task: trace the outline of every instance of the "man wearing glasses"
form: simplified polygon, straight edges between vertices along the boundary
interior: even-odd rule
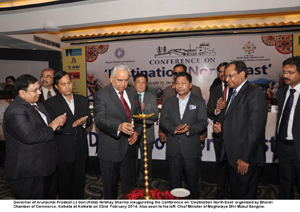
[[[297,179],[300,186],[300,133],[299,129],[300,127],[300,112],[299,108],[300,104],[300,100],[299,96],[300,90],[300,56],[296,56],[286,59],[283,63],[283,77],[284,81],[288,86],[278,90],[276,94],[278,105],[277,132],[276,144],[278,152],[279,172],[280,181],[279,198],[284,199],[294,199],[294,190],[295,180]]]
[[[229,170],[230,187],[232,192],[232,199],[256,199],[257,195],[258,181],[261,169],[264,165],[265,161],[265,129],[268,111],[267,101],[262,91],[259,87],[252,85],[247,79],[247,69],[246,64],[242,61],[234,61],[225,66],[225,75],[228,86],[234,90],[225,110],[224,118],[221,129],[221,124],[217,122],[213,125],[215,133],[222,133],[222,141],[223,139],[225,149],[221,150],[221,160],[227,158]]]
[[[39,100],[39,102],[42,102],[53,96],[54,96],[58,93],[57,89],[53,86],[53,77],[55,72],[54,70],[50,68],[47,68],[43,70],[40,77],[41,87],[41,94]]]
[[[217,122],[222,124],[225,112],[225,108],[226,104],[230,98],[231,97],[232,89],[228,87],[225,77],[225,67],[228,63],[224,62],[220,63],[217,69],[219,73],[218,78],[222,80],[220,84],[213,87],[210,91],[210,95],[209,100],[207,104],[207,111],[208,115],[215,123]],[[215,153],[216,163],[217,169],[216,167],[217,179],[217,195],[213,198],[219,199],[228,198],[229,194],[228,186],[229,184],[229,177],[228,172],[227,163],[226,159],[220,160],[221,153],[223,142],[221,138],[221,133],[213,133],[213,141]]]
[[[54,131],[59,127],[63,126],[66,120],[66,114],[62,113],[60,116],[54,117],[52,122],[45,107],[41,103],[37,102],[41,93],[39,84],[36,78],[30,75],[22,75],[16,79],[14,86],[17,96],[8,107],[4,114],[4,122],[3,127],[6,140],[7,152],[5,163],[5,174],[15,198],[18,199],[54,199],[56,193],[55,183],[56,181],[55,172],[57,160],[57,151],[54,139]]]

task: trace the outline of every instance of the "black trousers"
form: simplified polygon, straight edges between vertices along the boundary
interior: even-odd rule
[[[48,176],[31,177],[16,179],[7,179],[10,184],[11,189],[13,194],[16,199],[55,199],[56,197],[56,173],[54,173]]]
[[[184,174],[185,172],[185,177],[187,184],[187,188],[190,192],[190,195],[191,199],[198,199],[199,197],[198,184],[198,176],[199,158],[193,158],[189,159],[183,158],[179,149],[175,157],[167,157],[170,171],[170,185],[171,189],[178,188],[182,188],[183,173]]]
[[[233,168],[228,164],[229,175],[231,192],[232,194],[232,199],[257,199],[257,193],[259,176],[261,171],[261,167],[257,166],[249,166],[247,174],[243,175],[238,174],[237,167]]]
[[[297,157],[296,150],[294,144],[285,144],[278,140],[278,150],[279,172],[280,183],[279,194],[279,198],[282,199],[294,199],[294,186],[297,178],[298,182],[298,185],[300,185],[300,162],[298,158]]]
[[[136,145],[128,145],[128,148],[126,154],[124,158],[121,162],[116,162],[108,161],[101,159],[99,159],[100,166],[101,172],[103,178],[104,198],[105,199],[117,199],[118,197],[118,185],[119,177],[121,177],[122,187],[122,189],[124,194],[130,187],[136,187],[136,176],[135,172],[136,166],[136,153],[137,153],[136,149]]]
[[[220,135],[214,133],[213,136],[213,141],[215,153],[216,160],[216,164],[217,184],[217,194],[224,197],[228,196],[229,192],[228,188],[229,184],[229,176],[227,164],[227,160],[221,161],[220,160],[221,153],[222,149],[222,140],[220,139]]]
[[[84,197],[85,181],[86,180],[85,176],[86,160],[82,158],[80,154],[76,154],[75,160],[74,161],[69,163],[61,162],[58,163],[58,193],[59,199],[83,199]]]

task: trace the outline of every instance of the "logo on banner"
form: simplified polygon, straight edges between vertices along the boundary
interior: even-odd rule
[[[68,66],[68,69],[71,70],[80,70],[80,65],[76,65],[72,66]]]
[[[82,49],[80,48],[76,49],[66,49],[66,56],[81,56],[82,54]]]
[[[204,42],[199,44],[199,46],[192,49],[190,44],[190,46],[189,49],[179,48],[167,50],[167,46],[158,46],[157,49],[157,54],[153,56],[155,57],[181,57],[200,56],[215,56],[216,54],[216,53],[213,48],[212,50],[209,42]]]
[[[72,79],[80,79],[80,72],[69,72],[70,76],[71,74]]]
[[[120,59],[124,57],[125,53],[124,49],[120,48],[118,48],[114,51],[116,52],[114,53],[117,58]]]
[[[75,58],[73,56],[71,63],[72,64],[76,63],[75,64],[77,63]]]
[[[245,52],[245,53],[250,54],[255,52],[256,47],[254,43],[252,43],[249,41],[248,43],[243,46],[243,48]]]

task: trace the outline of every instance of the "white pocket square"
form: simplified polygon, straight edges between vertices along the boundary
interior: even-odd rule
[[[196,109],[196,106],[194,105],[189,105],[189,109],[192,110]]]

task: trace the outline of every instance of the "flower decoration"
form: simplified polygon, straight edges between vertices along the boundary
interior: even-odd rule
[[[161,112],[162,108],[162,104],[159,104],[158,107],[159,112]]]
[[[150,190],[150,192],[149,192],[152,199],[178,199],[178,197],[174,197],[169,191],[160,191],[157,189],[153,189],[155,190]],[[144,191],[146,189],[137,189],[135,190],[134,190],[130,193],[127,196],[128,199],[143,199],[145,194]]]

